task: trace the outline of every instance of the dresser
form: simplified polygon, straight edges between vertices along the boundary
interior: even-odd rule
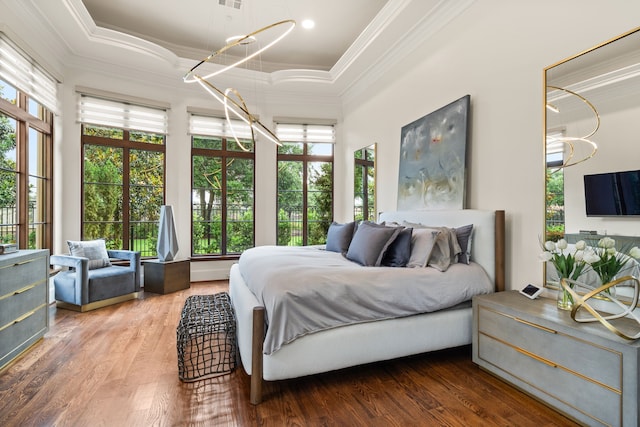
[[[14,253],[0,255],[0,370],[44,336],[48,329],[49,324],[48,309],[48,298],[49,250],[21,250]]]
[[[543,298],[531,300],[512,290],[473,298],[473,361],[481,367],[581,423],[592,426],[638,426],[640,422],[638,403],[639,364],[640,342],[630,342],[618,337],[604,328],[599,322],[587,324],[574,322],[570,316],[570,312],[557,309],[555,300]],[[624,324],[627,319],[621,319]]]

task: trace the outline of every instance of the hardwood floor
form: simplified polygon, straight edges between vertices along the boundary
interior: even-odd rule
[[[213,293],[226,290],[227,282],[193,283],[190,289],[166,295],[146,294],[140,299],[86,313],[79,313],[50,307],[51,328],[44,339],[0,374],[0,426],[285,426],[493,426],[575,426],[573,422],[480,369],[471,362],[471,347],[466,347],[348,369],[294,380],[265,383],[265,401],[256,407],[249,403],[249,378],[240,367],[228,375],[191,383],[180,383],[177,373],[176,328],[184,301],[188,295]]]

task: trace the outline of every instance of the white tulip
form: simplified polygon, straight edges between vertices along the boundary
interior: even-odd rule
[[[603,237],[598,243],[598,245],[599,247],[607,249],[615,247],[615,240],[609,237]]]
[[[577,250],[574,255],[575,260],[580,262],[584,260],[585,252],[582,250]]]
[[[583,251],[586,247],[587,246],[585,241],[583,240],[579,240],[581,241],[576,242],[575,246],[577,250]]]
[[[640,248],[636,246],[632,248],[631,248],[629,252],[629,255],[632,257],[637,259],[640,258]]]
[[[556,248],[556,244],[552,241],[546,241],[544,245],[545,249],[548,251],[554,251]]]
[[[567,248],[568,246],[568,244],[566,240],[564,239],[560,239],[557,243],[557,248],[561,250],[563,250]]]
[[[583,258],[586,263],[591,264],[600,261],[600,258],[595,252],[591,251],[586,251]]]

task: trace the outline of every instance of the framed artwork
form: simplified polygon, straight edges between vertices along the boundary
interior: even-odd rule
[[[466,149],[468,137],[468,120],[470,101],[470,94],[459,99],[417,120],[402,127],[400,153],[397,210],[428,210],[463,209],[465,201]]]

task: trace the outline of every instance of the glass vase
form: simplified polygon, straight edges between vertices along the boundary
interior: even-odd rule
[[[572,310],[574,303],[572,295],[561,286],[560,287],[557,294],[557,308],[563,310]]]

